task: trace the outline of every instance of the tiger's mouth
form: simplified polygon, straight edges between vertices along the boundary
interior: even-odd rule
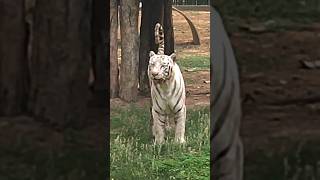
[[[153,75],[152,76],[151,75],[152,79],[157,80],[161,80],[164,79],[162,80],[167,79],[165,78],[167,77],[162,74],[157,74],[159,75]]]
[[[162,83],[166,81],[168,79],[164,77],[154,77],[152,78],[154,82],[158,83]]]
[[[163,81],[167,79],[165,78],[160,78],[154,77],[153,80],[158,81]]]
[[[159,80],[164,79],[166,78],[162,77],[153,76],[154,81],[155,80]]]
[[[170,79],[172,77],[168,74],[163,74],[165,75],[151,76],[151,77],[153,81],[158,82],[164,82]]]

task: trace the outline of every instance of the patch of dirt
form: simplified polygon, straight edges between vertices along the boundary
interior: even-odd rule
[[[192,33],[188,23],[187,22],[184,17],[174,10],[172,14],[173,18],[174,31],[175,41],[175,49],[177,53],[177,57],[179,58],[187,56],[195,56],[193,55],[201,56],[208,56],[210,55],[209,51],[210,47],[210,11],[182,11],[193,23],[197,30],[199,37],[200,41],[200,45],[193,45],[192,42],[193,42]],[[120,43],[121,36],[120,29],[120,25],[119,24],[118,37]],[[139,18],[138,25],[140,28],[140,18]],[[121,50],[119,47],[119,57]],[[139,17],[142,16],[140,11]]]
[[[192,108],[196,106],[209,106],[210,104],[210,82],[208,82],[210,77],[210,72],[208,71],[197,71],[195,72],[183,72],[183,74],[186,84],[187,96],[186,100],[186,104],[187,108]],[[125,102],[118,98],[114,98],[116,99],[111,99],[111,110],[115,108],[122,107],[126,107],[130,106],[130,103]],[[140,107],[149,107],[150,103],[150,97],[140,96],[137,101],[138,102],[132,103]]]
[[[174,11],[173,12],[173,19],[176,48],[177,54],[182,57],[187,56],[195,56],[193,55],[202,56],[208,56],[210,55],[209,51],[210,47],[210,12],[208,11],[183,11],[188,18],[192,21],[198,32],[200,40],[200,46],[196,46],[191,44],[192,40],[192,35],[191,30],[187,22],[181,15]]]
[[[236,53],[240,67],[243,107],[242,133],[246,149],[246,153],[250,153],[254,149],[270,148],[275,141],[275,139],[291,139],[296,141],[316,138],[320,140],[320,132],[318,127],[320,127],[320,71],[316,69],[306,69],[301,66],[301,60],[314,61],[320,59],[320,33],[319,24],[313,24],[314,28],[309,28],[306,30],[289,30],[280,32],[270,32],[257,34],[246,31],[239,31],[231,34],[231,40]]]

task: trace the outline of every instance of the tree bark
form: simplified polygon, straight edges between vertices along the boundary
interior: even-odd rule
[[[151,32],[150,36],[152,44],[151,42],[151,46],[152,45],[150,49],[156,52],[158,52],[158,46],[159,45],[155,44],[155,37],[154,28],[156,24],[156,23],[160,23],[163,27],[164,26],[163,22],[165,21],[163,19],[164,15],[164,0],[153,0],[151,7],[149,5],[149,8],[151,8],[152,14],[151,12],[152,16],[151,23],[149,24],[149,28],[151,29],[150,33]],[[149,52],[148,54],[148,60],[149,58]],[[165,34],[164,35],[165,37]]]
[[[165,50],[164,48],[165,54],[169,55],[173,53],[174,51],[174,35],[173,26],[172,9],[172,1],[170,0],[165,0],[164,3],[164,24],[164,31],[165,39],[164,37],[165,45]]]
[[[142,11],[141,23],[140,32],[140,38],[139,61],[139,89],[142,94],[149,95],[149,82],[147,74],[147,70],[149,59],[149,53],[151,50],[157,52],[157,46],[155,43],[154,30],[155,24],[159,22],[159,23],[163,24],[163,1],[161,0],[143,0]]]
[[[151,4],[150,0],[143,0],[142,3],[141,23],[140,30],[140,39],[139,60],[139,90],[141,93],[148,94],[149,88],[148,78],[147,73],[147,69],[149,58],[149,53],[152,41],[150,37],[151,37],[152,29],[150,29],[151,18],[152,14],[151,9]]]
[[[105,94],[107,89],[107,51],[106,44],[107,36],[109,36],[109,34],[107,34],[106,22],[108,17],[107,14],[107,1],[101,0],[93,0],[92,3],[92,8],[93,6],[92,12],[93,16],[92,17],[92,55],[93,69],[94,79],[95,77],[94,84],[94,90],[99,92],[103,91],[102,92],[101,94]]]
[[[108,74],[109,70],[108,65],[109,67],[109,48],[107,48],[108,41],[109,35],[109,28],[107,28],[107,22],[109,22],[107,12],[107,6],[109,6],[108,1],[94,0],[92,2],[92,17],[91,21],[92,33],[92,72],[94,79],[92,88],[93,92],[93,95],[89,102],[89,106],[104,107],[107,105],[107,101],[109,96],[109,78]],[[107,96],[108,93],[108,98]]]
[[[62,126],[78,126],[82,124],[86,118],[86,110],[88,90],[88,79],[91,56],[91,30],[90,26],[91,8],[91,1],[65,0],[49,0],[45,1],[36,1],[35,13],[33,51],[32,62],[31,94],[30,109],[32,114],[37,120]]]
[[[7,0],[0,0],[0,69],[0,115],[17,115],[25,110],[26,105],[28,89],[28,62],[26,59],[27,54],[26,41],[27,36],[26,33],[26,25],[24,19],[24,0],[17,0],[13,1]]]
[[[110,0],[110,97],[113,98],[118,97],[119,93],[119,74],[118,55],[118,5],[117,0]]]
[[[130,102],[137,100],[138,88],[138,74],[139,46],[138,23],[139,1],[135,0],[120,0],[120,14],[121,21],[120,19],[121,33],[121,54],[120,77],[120,89],[119,96],[124,100]]]

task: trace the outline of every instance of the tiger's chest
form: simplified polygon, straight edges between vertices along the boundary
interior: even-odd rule
[[[172,85],[167,85],[155,84],[151,91],[152,97],[152,101],[154,108],[156,108],[162,112],[163,113],[168,114],[172,114],[174,110],[175,104],[176,106],[177,101],[175,97],[176,93],[174,90]]]

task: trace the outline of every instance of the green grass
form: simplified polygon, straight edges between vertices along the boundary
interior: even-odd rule
[[[111,176],[114,180],[147,179],[153,180],[160,179],[166,180],[173,179],[185,179],[200,180],[209,179],[210,169],[209,164],[210,152],[209,133],[209,108],[204,108],[193,110],[188,110],[186,128],[186,133],[187,143],[184,145],[180,145],[173,142],[174,136],[172,132],[168,133],[166,142],[162,145],[153,145],[151,134],[150,123],[150,114],[148,108],[139,108],[132,106],[127,109],[120,109],[114,110],[111,114],[111,171]]]
[[[190,70],[194,71],[201,70],[210,70],[210,57],[206,56],[188,56],[184,58],[183,58],[177,62],[182,70]]]

